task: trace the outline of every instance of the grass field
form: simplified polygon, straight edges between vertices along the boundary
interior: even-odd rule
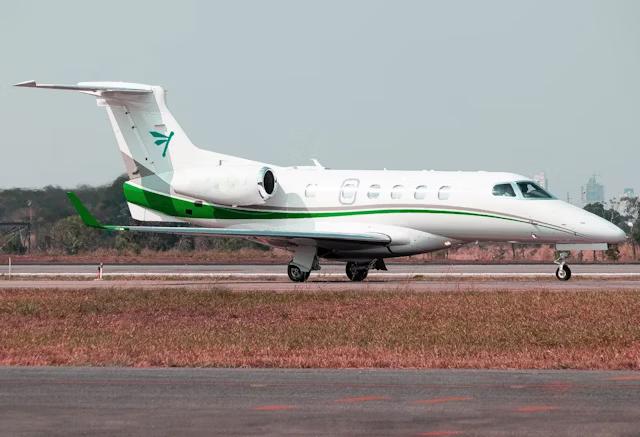
[[[22,290],[0,290],[0,365],[228,366],[277,367],[383,367],[640,369],[640,292],[613,291],[591,292],[462,292],[448,293],[366,292],[234,293],[222,290],[94,290],[72,291]]]

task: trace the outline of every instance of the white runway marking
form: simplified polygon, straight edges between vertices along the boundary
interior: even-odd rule
[[[259,273],[249,272],[230,272],[226,273],[220,272],[213,273],[191,272],[170,272],[166,273],[158,272],[113,272],[103,274],[104,278],[142,277],[157,278],[169,277],[198,278],[244,279],[251,278],[287,278],[287,273],[263,272]],[[456,278],[537,278],[551,277],[555,274],[552,271],[548,273],[516,272],[464,273],[397,273],[393,272],[377,273],[370,273],[368,277],[382,279],[386,278],[403,279],[419,279]],[[11,277],[97,277],[96,273],[78,272],[68,272],[63,273],[57,272],[46,273],[42,272],[32,272],[26,273],[12,273]],[[620,272],[618,273],[573,273],[573,278],[620,278],[629,279],[636,278],[640,279],[640,273],[630,273]],[[314,276],[320,278],[341,278],[346,276],[342,273],[329,273],[313,272]],[[5,273],[0,273],[0,278],[6,278],[10,275]]]

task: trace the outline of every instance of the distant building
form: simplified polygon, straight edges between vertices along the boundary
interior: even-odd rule
[[[586,186],[582,187],[582,204],[599,203],[603,203],[604,205],[605,200],[604,189],[604,185],[600,184],[596,178],[595,173],[587,182]]]
[[[634,189],[632,188],[624,188],[623,191],[622,197],[625,198],[632,198],[636,197],[635,194]]]
[[[548,183],[545,172],[540,172],[538,173],[533,175],[532,178],[535,183],[546,190],[548,190]]]

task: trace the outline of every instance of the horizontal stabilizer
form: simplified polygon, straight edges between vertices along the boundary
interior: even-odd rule
[[[121,82],[82,82],[75,85],[51,84],[44,84],[38,83],[34,80],[22,82],[13,85],[19,87],[41,88],[50,89],[67,90],[98,94],[105,92],[132,93],[136,94],[153,92],[151,86],[147,85]]]
[[[180,235],[226,237],[268,238],[281,239],[298,239],[327,240],[386,246],[391,243],[391,238],[386,234],[374,232],[360,233],[305,231],[274,229],[216,228],[194,227],[160,226],[135,226],[103,225],[93,216],[74,193],[68,192],[68,197],[85,224],[90,227],[111,231],[122,231],[159,233]]]

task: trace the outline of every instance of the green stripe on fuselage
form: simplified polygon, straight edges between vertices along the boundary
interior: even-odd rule
[[[128,202],[157,211],[169,216],[184,218],[205,219],[234,220],[291,219],[320,218],[350,216],[379,214],[418,213],[460,215],[491,218],[526,223],[529,221],[477,212],[455,210],[415,208],[352,210],[334,211],[291,211],[269,210],[262,211],[237,208],[231,208],[211,205],[206,203],[198,204],[192,201],[146,190],[129,183],[124,183],[124,195]]]

